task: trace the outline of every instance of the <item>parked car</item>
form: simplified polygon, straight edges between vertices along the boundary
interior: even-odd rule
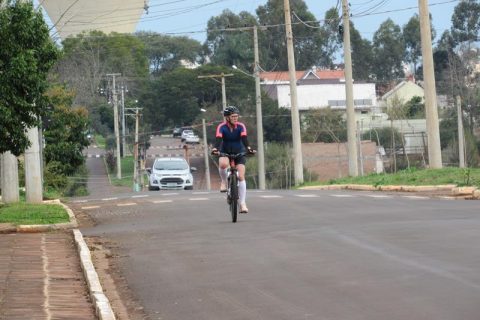
[[[156,158],[151,169],[147,169],[149,184],[148,183],[149,190],[172,189],[182,189],[189,190],[193,189],[193,177],[191,172],[196,171],[196,168],[190,166],[184,158],[175,158]]]
[[[184,142],[187,136],[190,135],[194,135],[194,134],[193,130],[187,129],[188,130],[183,130],[182,134],[181,135],[181,141]]]
[[[190,134],[192,135],[187,135],[184,142],[187,144],[196,144],[200,143],[200,141],[199,136],[198,136],[194,134]]]

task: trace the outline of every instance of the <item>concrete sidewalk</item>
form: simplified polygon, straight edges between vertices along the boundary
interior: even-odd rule
[[[49,233],[20,233],[0,234],[0,318],[9,320],[24,319],[96,319],[95,310],[89,296],[87,285],[80,264],[79,257],[71,231],[60,231]]]

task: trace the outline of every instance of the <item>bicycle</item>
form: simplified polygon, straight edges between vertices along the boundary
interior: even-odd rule
[[[248,155],[250,153],[243,152],[236,154],[218,153],[217,156],[222,157],[227,157],[230,162],[230,167],[228,171],[227,182],[227,201],[231,214],[233,224],[237,221],[237,217],[239,204],[238,201],[239,197],[238,192],[238,172],[235,163],[235,159]]]

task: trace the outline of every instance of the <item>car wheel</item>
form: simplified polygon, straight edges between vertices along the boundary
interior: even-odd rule
[[[148,189],[150,191],[157,191],[161,189],[158,187],[150,186],[149,184]]]
[[[193,186],[187,186],[186,188],[185,186],[185,190],[193,190]]]

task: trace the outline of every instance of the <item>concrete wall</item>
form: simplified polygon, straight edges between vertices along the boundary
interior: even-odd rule
[[[302,143],[303,166],[319,175],[319,181],[323,181],[348,176],[348,165],[347,144],[343,143],[339,144],[335,143]],[[369,141],[362,141],[361,147],[362,149],[364,174],[368,174],[376,172],[376,160],[377,148],[375,142]],[[308,175],[304,177],[307,182],[309,179]]]

